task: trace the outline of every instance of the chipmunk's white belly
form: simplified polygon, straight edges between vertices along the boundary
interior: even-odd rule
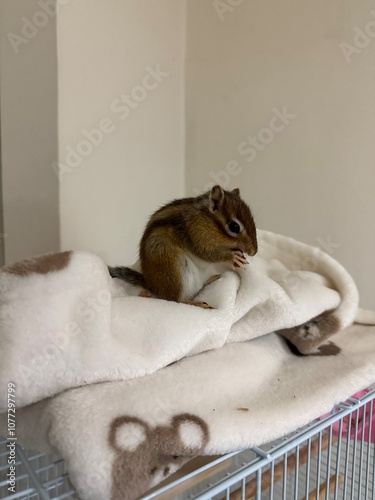
[[[182,300],[192,300],[195,296],[203,287],[206,282],[211,276],[223,273],[231,269],[230,263],[211,263],[203,260],[189,253],[184,256],[181,269],[182,271],[183,293]]]

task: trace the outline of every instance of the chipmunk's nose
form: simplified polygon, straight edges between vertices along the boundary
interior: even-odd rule
[[[254,256],[257,252],[258,248],[257,247],[257,243],[253,244],[246,245],[246,253],[250,256]]]

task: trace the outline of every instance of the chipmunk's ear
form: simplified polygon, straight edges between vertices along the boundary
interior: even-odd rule
[[[238,188],[236,188],[232,190],[232,193],[237,196],[239,197],[240,195],[240,189]]]
[[[219,185],[215,185],[211,190],[209,198],[209,209],[212,213],[213,212],[217,211],[221,206],[223,202],[224,198],[224,190]]]

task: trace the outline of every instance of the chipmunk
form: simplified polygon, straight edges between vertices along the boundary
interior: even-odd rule
[[[217,184],[208,192],[200,196],[175,200],[160,208],[150,217],[141,240],[139,253],[141,272],[127,267],[109,267],[110,275],[114,278],[120,278],[129,283],[143,287],[147,292],[143,296],[150,294],[165,300],[187,303],[205,308],[209,307],[206,303],[194,301],[194,297],[207,283],[216,280],[218,270],[226,271],[234,266],[241,268],[248,264],[245,255],[254,256],[257,251],[256,227],[249,206],[241,199],[239,188],[226,192]]]

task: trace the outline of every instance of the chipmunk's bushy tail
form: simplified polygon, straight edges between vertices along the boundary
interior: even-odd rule
[[[136,286],[140,286],[146,289],[146,283],[142,274],[141,273],[130,268],[121,266],[113,267],[108,266],[109,272],[112,278],[117,278],[126,281],[126,282]]]

